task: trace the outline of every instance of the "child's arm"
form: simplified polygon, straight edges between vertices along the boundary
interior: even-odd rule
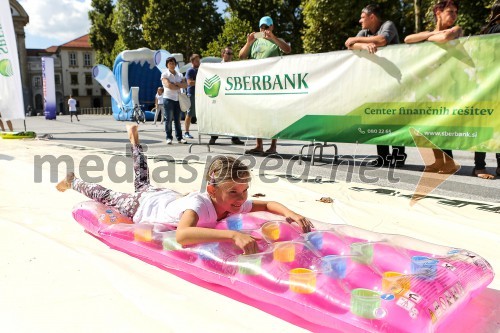
[[[176,231],[176,241],[183,246],[188,245],[209,242],[232,241],[241,249],[244,251],[244,254],[252,254],[258,251],[257,245],[255,239],[249,235],[231,230],[218,230],[214,229],[197,227],[198,217],[197,213],[195,211],[188,209],[182,215]]]
[[[284,216],[288,222],[295,222],[301,227],[304,232],[310,232],[312,227],[314,227],[312,223],[307,218],[292,211],[283,205],[277,202],[271,201],[263,201],[253,200],[252,212],[259,211],[269,211],[269,212]]]

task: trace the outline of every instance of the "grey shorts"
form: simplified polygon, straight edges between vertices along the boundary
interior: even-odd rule
[[[191,104],[191,107],[188,109],[187,114],[192,117],[196,117],[195,99],[195,95],[190,95],[192,96],[189,96]]]

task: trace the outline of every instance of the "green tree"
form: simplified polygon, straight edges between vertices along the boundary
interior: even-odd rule
[[[206,49],[202,53],[202,57],[213,56],[220,57],[223,49],[228,46],[232,47],[234,52],[233,60],[239,60],[238,54],[239,50],[246,42],[247,35],[250,30],[251,32],[251,24],[247,21],[242,20],[237,17],[233,16],[229,16],[225,21],[224,27],[222,32],[217,38],[217,39],[209,43]]]
[[[143,47],[148,47],[144,39],[143,32],[143,22],[142,20],[150,0],[118,0],[116,4],[113,20],[113,30],[121,40],[123,49],[117,49],[116,45],[114,50],[120,52],[126,49],[135,49]]]
[[[183,2],[175,0],[159,0],[155,1],[151,1],[144,15],[143,20],[144,38],[153,49],[165,49],[172,53],[182,53],[186,59],[193,53],[199,53],[206,48],[209,43],[214,40],[221,31],[224,21],[219,13],[213,0],[195,0]]]
[[[326,52],[343,49],[345,41],[348,37],[356,35],[360,29],[359,20],[361,10],[365,5],[347,0],[304,0],[302,2],[305,27],[303,31],[303,43],[305,53],[311,53]]]
[[[91,24],[89,35],[90,43],[96,52],[96,62],[112,68],[114,58],[112,53],[117,35],[113,32],[111,22],[112,24],[113,12],[114,7],[111,0],[92,0],[91,4],[92,10],[90,10],[88,14]]]
[[[231,15],[236,17],[241,20],[250,22],[252,27],[247,33],[251,31],[258,31],[258,23],[261,17],[266,16],[272,17],[274,23],[276,35],[292,45],[292,53],[303,53],[303,45],[301,36],[301,32],[303,28],[303,21],[301,4],[301,0],[261,0],[257,1],[249,0],[223,0],[228,5]]]

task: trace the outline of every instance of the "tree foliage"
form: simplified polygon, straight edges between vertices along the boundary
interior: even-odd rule
[[[117,36],[112,29],[112,23],[114,7],[111,0],[92,0],[91,5],[93,9],[88,14],[91,25],[89,35],[90,43],[96,51],[96,62],[110,67],[113,65],[114,57],[112,53]]]
[[[383,8],[383,19],[393,21],[397,27],[401,43],[407,35],[424,30],[433,30],[435,25],[432,11],[435,0],[402,0],[396,1],[390,0],[368,1],[355,2],[348,0],[303,0],[302,4],[305,27],[302,34],[305,52],[324,52],[345,49],[344,42],[349,36],[355,36],[360,29],[359,18],[362,10],[368,3],[377,3]],[[469,1],[460,1],[459,16],[457,22],[463,29],[465,35],[477,34],[487,18],[489,9],[494,1],[490,0],[471,0]]]
[[[329,0],[303,0],[303,9],[305,28],[303,32],[304,50],[307,53],[312,53],[325,52],[342,49],[343,44],[348,37],[356,34],[359,29],[359,19],[360,11],[364,6],[358,2]]]
[[[222,0],[229,6],[225,22],[217,9],[215,0],[92,0],[92,10],[88,13],[91,21],[90,42],[96,51],[98,62],[111,66],[116,55],[123,50],[144,47],[155,49],[165,49],[173,53],[181,53],[187,58],[193,53],[200,53],[204,55],[220,56],[220,50],[228,45],[232,46],[236,55],[246,41],[246,34],[252,31],[258,31],[258,23],[261,17],[267,15],[273,18],[276,35],[291,43],[292,53],[313,52],[324,52],[345,49],[344,42],[349,36],[355,36],[360,29],[359,18],[363,7],[372,2],[380,4],[384,11],[384,19],[393,21],[397,26],[401,42],[407,35],[424,30],[434,30],[434,21],[432,10],[435,0],[364,0],[360,1],[344,0]],[[484,24],[494,0],[469,0],[460,2],[459,15],[457,23],[463,28],[465,35],[476,35]]]
[[[234,52],[233,60],[239,60],[238,54],[239,50],[246,42],[246,37],[249,31],[251,31],[251,25],[248,21],[242,20],[235,16],[229,16],[225,21],[224,27],[222,33],[218,35],[217,39],[208,44],[207,48],[202,53],[203,57],[209,56],[213,56],[220,57],[223,49],[228,46],[232,47]]]
[[[116,4],[113,22],[113,31],[119,36],[123,49],[117,49],[116,45],[114,50],[120,52],[126,49],[135,49],[143,47],[148,47],[143,35],[143,22],[142,20],[149,3],[149,0],[118,0]]]
[[[154,49],[165,49],[172,53],[182,53],[186,59],[193,53],[199,53],[206,48],[209,43],[216,39],[218,34],[222,31],[222,27],[224,22],[213,0],[193,0],[189,1],[165,0],[151,1],[143,18],[144,39]]]
[[[273,20],[276,35],[292,45],[292,53],[303,53],[303,48],[301,34],[303,27],[303,22],[301,0],[269,0],[265,1],[261,0],[257,1],[249,0],[223,0],[228,5],[231,15],[243,21],[247,21],[251,23],[252,29],[246,33],[259,30],[258,24],[261,17],[266,16],[270,16]]]

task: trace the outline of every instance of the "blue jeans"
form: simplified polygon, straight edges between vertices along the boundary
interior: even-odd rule
[[[174,121],[175,131],[177,140],[180,141],[182,138],[182,132],[180,120],[180,115],[181,111],[179,102],[168,99],[165,99],[164,104],[165,111],[166,115],[165,129],[166,133],[166,138],[171,140],[173,139],[172,132],[172,120]]]

